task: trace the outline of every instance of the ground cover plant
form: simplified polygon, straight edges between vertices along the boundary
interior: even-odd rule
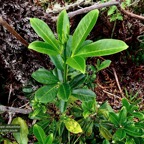
[[[47,115],[46,121],[49,123],[50,128],[54,124],[55,126],[49,135],[46,139],[43,139],[47,136],[40,137],[35,131],[42,131],[43,135],[45,135],[43,130],[40,126],[36,125],[34,127],[34,131],[35,135],[40,143],[46,143],[46,141],[53,141],[53,143],[83,143],[87,142],[94,143],[108,143],[111,141],[119,143],[131,142],[135,143],[139,138],[142,143],[143,131],[143,126],[139,128],[131,118],[137,117],[138,114],[140,119],[138,123],[139,125],[142,123],[144,115],[142,113],[138,113],[134,114],[133,112],[136,108],[130,112],[130,119],[129,116],[129,111],[133,106],[129,104],[127,100],[123,98],[123,106],[119,113],[116,114],[108,104],[109,109],[104,105],[99,108],[96,102],[96,96],[94,92],[86,87],[88,86],[83,84],[86,80],[85,72],[86,66],[85,61],[87,57],[108,55],[119,52],[126,49],[128,46],[123,42],[119,40],[109,39],[105,39],[94,42],[86,40],[86,38],[92,29],[95,24],[98,17],[98,10],[94,10],[90,12],[81,20],[72,36],[69,35],[70,27],[68,17],[65,10],[60,13],[57,22],[57,28],[58,42],[57,40],[52,32],[49,28],[44,22],[40,20],[35,18],[31,19],[31,24],[33,28],[37,33],[45,42],[37,41],[32,42],[29,46],[30,49],[35,50],[42,53],[50,55],[51,60],[55,64],[55,68],[52,72],[42,68],[34,72],[32,76],[35,80],[45,85],[41,87],[35,92],[34,100],[32,102],[32,106],[34,110],[30,116],[31,118],[40,120],[44,119],[47,110],[46,105],[49,103],[53,103],[57,110],[58,114],[58,120],[54,117],[50,121]],[[106,67],[106,61],[98,67],[100,70]],[[109,127],[111,124],[114,126],[111,130]],[[92,131],[99,131],[97,135]],[[88,21],[86,26],[86,21]],[[80,100],[77,105],[78,100]],[[105,113],[106,109],[108,111]],[[127,125],[131,123],[131,125]]]
[[[37,122],[29,131],[29,136],[28,133],[28,128],[25,122],[20,118],[14,119],[12,123],[21,125],[21,132],[13,135],[17,143],[28,143],[28,137],[35,135],[38,142],[37,143],[106,143],[143,143],[143,125],[144,117],[143,112],[139,112],[139,107],[135,106],[138,101],[133,102],[133,99],[122,99],[122,108],[116,112],[111,107],[106,101],[103,105],[99,105],[96,100],[96,96],[92,89],[91,81],[93,79],[87,70],[89,69],[86,64],[86,58],[91,57],[109,55],[125,50],[127,46],[124,42],[119,40],[105,39],[99,40],[95,42],[86,39],[96,22],[98,15],[98,11],[94,10],[87,14],[81,21],[72,36],[69,33],[70,29],[68,17],[66,11],[62,11],[59,16],[57,23],[57,36],[55,36],[47,25],[42,21],[36,18],[30,20],[32,26],[37,33],[44,41],[38,41],[32,42],[29,46],[29,48],[41,53],[49,55],[55,66],[54,70],[46,70],[45,68],[41,68],[34,72],[33,72],[32,76],[41,86],[35,93],[34,97],[32,99],[31,104],[33,111],[29,116],[30,119],[38,120]],[[94,74],[110,65],[110,61],[108,60],[103,61],[102,63],[98,60],[95,68],[92,67]],[[3,139],[6,144],[12,140]],[[89,20],[89,25],[84,25],[88,18]]]

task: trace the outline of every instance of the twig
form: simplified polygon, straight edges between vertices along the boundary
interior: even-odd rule
[[[8,98],[8,105],[9,103],[12,91],[12,84],[10,84],[10,88]]]
[[[1,16],[0,19],[0,24],[4,27],[12,34],[24,45],[27,47],[29,46],[27,45],[29,45],[27,41],[22,38],[14,29],[13,27],[9,25],[6,21],[5,22]]]
[[[25,104],[18,108],[22,108],[28,105],[30,102],[29,102]]]
[[[0,106],[0,111],[5,112],[18,113],[24,114],[28,114],[33,110],[26,109],[22,109],[13,107],[9,107],[1,105]]]
[[[123,98],[124,96],[124,95],[120,86],[118,78],[116,72],[114,68],[112,68],[115,78],[118,88],[122,96]]]
[[[118,5],[121,3],[118,1],[114,1],[112,0],[112,1],[99,4],[97,4],[97,3],[91,6],[84,8],[71,12],[68,13],[68,15],[70,18],[80,14],[86,13],[92,10],[96,9],[100,9],[106,7],[108,7],[114,5]]]
[[[111,93],[104,90],[102,91],[107,94],[115,97],[121,100],[121,97],[120,97],[116,95]]]
[[[9,117],[8,124],[11,124],[12,119],[14,115],[15,114],[13,114],[10,112],[8,112]]]
[[[128,16],[136,19],[143,20],[144,22],[144,16],[141,16],[128,11],[124,10],[123,8],[119,7],[119,9],[123,14],[128,15]]]

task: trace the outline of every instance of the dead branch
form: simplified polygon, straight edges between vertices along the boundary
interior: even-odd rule
[[[12,26],[10,26],[5,20],[4,21],[2,17],[0,17],[0,24],[4,27],[12,34],[25,46],[28,47],[28,45],[29,45],[27,41],[22,38],[14,29]]]
[[[128,16],[136,19],[143,20],[144,22],[144,16],[141,16],[128,11],[123,9],[124,8],[119,7],[119,10],[124,14]]]
[[[1,105],[0,106],[0,111],[5,112],[18,113],[24,114],[28,114],[33,110],[27,109],[22,109],[13,107],[9,107]]]
[[[124,96],[124,95],[119,83],[118,77],[114,68],[112,68],[116,82],[119,90],[122,96],[123,98]]]
[[[99,4],[100,3],[97,3],[91,6],[80,9],[72,12],[69,12],[68,15],[70,18],[80,14],[86,13],[92,10],[96,9],[100,9],[106,7],[108,7],[114,5],[118,5],[121,3],[118,1],[112,0],[112,1]]]

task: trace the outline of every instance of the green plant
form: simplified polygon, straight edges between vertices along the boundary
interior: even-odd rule
[[[33,126],[33,132],[36,137],[38,141],[38,143],[43,144],[52,144],[53,140],[53,134],[50,134],[50,135],[46,137],[46,135],[44,131],[41,127],[36,124]]]
[[[92,65],[88,65],[87,68],[87,72],[88,70],[87,75],[85,82],[85,86],[86,86],[91,89],[94,90],[94,89],[96,85],[94,81],[95,81],[97,73],[102,70],[110,66],[111,62],[110,60],[105,60],[101,62],[98,58],[97,61],[97,63]]]
[[[118,9],[117,6],[111,6],[108,10],[107,15],[110,16],[110,20],[111,22],[114,21],[119,20],[123,20],[123,17],[121,13]],[[125,9],[125,8],[130,6],[131,2],[131,0],[125,0],[121,3],[121,7]]]
[[[131,104],[140,105],[138,104],[142,101],[141,100],[138,96],[139,92],[134,93],[136,94],[131,93],[127,93],[129,92],[125,89],[125,96],[129,101]]]
[[[97,113],[98,106],[95,99],[96,97],[95,93],[91,90],[84,86],[84,84],[86,77],[86,61],[87,57],[101,56],[110,55],[121,51],[127,49],[128,46],[121,40],[108,39],[104,39],[93,42],[86,39],[96,22],[99,14],[98,10],[94,10],[90,12],[81,20],[72,36],[70,34],[70,26],[68,16],[64,9],[59,15],[57,22],[57,40],[50,28],[42,21],[36,18],[32,18],[30,21],[32,26],[35,31],[44,41],[35,41],[30,44],[28,48],[38,52],[49,55],[49,56],[55,67],[54,69],[49,71],[43,68],[38,69],[37,71],[33,72],[32,76],[35,80],[44,85],[37,90],[31,104],[34,110],[30,115],[30,118],[38,119],[44,122],[46,124],[40,123],[40,126],[46,131],[46,135],[53,133],[54,140],[53,143],[76,143],[77,141],[82,142],[86,140],[92,133],[94,124],[92,120]],[[106,62],[102,63],[97,66],[97,71],[109,65]],[[49,111],[52,107],[55,112]],[[100,129],[104,129],[102,125]],[[86,134],[86,137],[82,136]]]

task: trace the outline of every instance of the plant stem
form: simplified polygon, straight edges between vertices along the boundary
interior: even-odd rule
[[[64,54],[64,71],[63,75],[64,79],[63,82],[66,83],[67,81],[67,73],[68,67],[66,63],[67,58],[66,53],[66,44],[67,43],[63,44]],[[66,102],[62,100],[60,102],[61,106],[60,107],[61,113],[64,113],[66,109]]]
[[[67,58],[66,53],[66,44],[63,45],[64,49],[64,83],[68,82],[67,81],[67,71],[68,67],[66,63]]]

